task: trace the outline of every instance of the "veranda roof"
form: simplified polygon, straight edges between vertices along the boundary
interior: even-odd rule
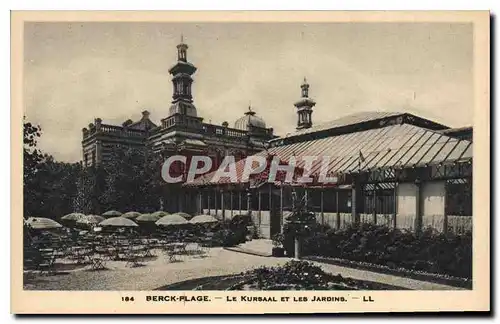
[[[473,149],[472,142],[451,137],[438,132],[410,124],[397,124],[389,126],[299,142],[291,144],[273,147],[256,155],[264,156],[268,154],[278,156],[281,161],[288,162],[293,155],[297,161],[296,167],[304,167],[304,161],[300,159],[305,156],[319,156],[318,160],[313,163],[311,175],[317,175],[321,172],[322,160],[327,161],[328,176],[345,173],[370,171],[392,167],[401,168],[419,167],[439,164],[471,161],[473,156]],[[223,178],[213,182],[214,172],[198,177],[193,183],[185,185],[211,185],[228,183],[229,179]],[[236,167],[238,182],[242,183],[242,174],[246,159],[237,162]]]

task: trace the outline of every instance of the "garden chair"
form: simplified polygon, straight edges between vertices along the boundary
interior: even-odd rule
[[[106,264],[104,258],[98,257],[94,257],[92,258],[91,259],[91,269],[94,270],[102,270],[106,269]]]
[[[49,275],[54,273],[55,271],[54,267],[56,259],[56,255],[47,255],[42,257],[42,261],[38,264],[38,269],[41,275],[45,273],[45,274]]]
[[[178,256],[176,249],[177,248],[173,245],[167,245],[164,251],[167,257],[169,262],[177,262],[179,261]]]
[[[141,257],[141,256],[135,249],[131,248],[129,248],[126,254],[125,259],[127,260],[126,265],[127,266],[136,267],[140,265],[141,265],[139,261]]]

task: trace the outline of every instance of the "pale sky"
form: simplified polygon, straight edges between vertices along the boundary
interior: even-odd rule
[[[193,23],[85,23],[26,23],[24,57],[24,106],[27,119],[41,125],[43,132],[39,147],[61,161],[74,162],[81,159],[81,129],[98,117],[105,123],[119,124],[128,119],[139,120],[142,110],[149,109],[153,121],[157,123],[168,114],[172,93],[171,77],[167,71],[175,62],[181,33],[188,46],[188,60],[199,69],[194,75],[193,95],[198,114],[207,122],[219,124],[227,120],[231,126],[246,111],[250,101],[253,108],[279,136],[294,131],[297,118],[293,103],[300,98],[300,85],[305,75],[310,85],[310,95],[317,103],[313,115],[313,125],[360,111],[398,111],[409,112],[453,127],[472,126],[473,108],[473,37],[471,24],[426,23],[313,23],[309,24]]]

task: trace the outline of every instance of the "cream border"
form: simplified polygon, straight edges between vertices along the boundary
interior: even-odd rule
[[[50,313],[90,313],[94,314],[111,313],[120,314],[141,313],[145,314],[184,313],[197,314],[220,313],[248,313],[381,312],[490,310],[490,221],[490,148],[489,130],[490,126],[490,25],[489,11],[375,11],[371,12],[351,11],[239,11],[175,11],[131,11],[13,11],[11,15],[11,94],[12,98],[11,121],[11,206],[12,210],[11,227],[11,312],[19,314]],[[145,302],[145,296],[152,293],[144,292],[60,292],[38,292],[22,290],[22,258],[16,257],[22,254],[22,221],[22,153],[21,138],[23,103],[22,99],[23,73],[23,21],[157,21],[180,22],[188,21],[207,22],[415,22],[470,22],[474,24],[474,73],[475,95],[474,118],[474,212],[474,289],[470,291],[434,291],[390,292],[364,292],[334,293],[335,296],[358,296],[371,295],[375,302],[371,303],[354,302],[340,303],[262,303],[226,302],[225,296],[253,295],[258,296],[307,296],[332,294],[320,292],[259,292],[245,293],[205,292],[198,294],[194,292],[169,293],[169,295],[199,295],[220,296],[224,298],[207,303],[159,303]],[[135,296],[135,302],[121,302],[121,296]]]

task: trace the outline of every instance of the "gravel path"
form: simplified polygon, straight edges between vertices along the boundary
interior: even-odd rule
[[[221,248],[212,248],[206,257],[184,256],[181,262],[170,263],[161,252],[156,253],[158,258],[143,262],[144,266],[132,268],[125,266],[126,262],[122,261],[108,261],[106,265],[109,270],[91,271],[87,267],[68,271],[64,274],[45,276],[36,275],[32,278],[25,280],[24,288],[31,290],[152,290],[170,284],[181,281],[209,276],[230,275],[261,266],[274,266],[286,263],[290,258],[264,257],[229,251]],[[449,290],[458,288],[367,271],[314,262],[322,267],[325,271],[356,279],[380,282],[409,289],[430,290]]]

